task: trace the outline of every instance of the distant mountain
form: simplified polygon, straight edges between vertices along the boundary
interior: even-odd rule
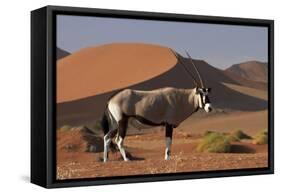
[[[240,85],[248,87],[257,89],[262,90],[267,90],[268,88],[268,83],[266,82],[260,82],[247,79],[237,74],[230,71],[223,71],[224,74],[230,78],[230,79],[235,80],[236,83]]]
[[[68,57],[59,60],[57,66],[57,126],[68,125],[84,125],[93,126],[96,120],[100,118],[106,106],[107,100],[120,89],[125,88],[129,88],[143,90],[150,90],[163,87],[192,88],[195,86],[190,76],[183,69],[182,63],[186,66],[193,75],[198,79],[189,59],[180,56],[180,61],[175,57],[169,48],[149,44],[129,43],[118,43],[89,48],[85,48],[72,54]],[[245,111],[252,111],[263,110],[267,108],[267,101],[249,92],[247,87],[231,78],[225,72],[210,65],[204,61],[193,59],[196,65],[206,86],[212,88],[212,92],[210,96],[211,101],[216,108],[223,109]],[[241,87],[232,87],[237,85]]]
[[[67,56],[71,54],[70,53],[62,49],[57,47],[57,51],[56,52],[57,56],[57,60],[58,60]]]
[[[260,62],[256,61],[250,61],[242,63],[233,65],[225,70],[229,75],[232,75],[236,77],[238,76],[244,78],[244,79],[259,82],[267,82],[268,80],[268,67],[267,63]]]

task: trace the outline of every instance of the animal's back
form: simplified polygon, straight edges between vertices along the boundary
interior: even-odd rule
[[[110,101],[110,103],[116,105],[120,110],[124,114],[131,116],[140,116],[153,122],[154,123],[161,123],[166,122],[177,126],[178,125],[189,116],[196,110],[192,101],[194,90],[172,88],[170,87],[147,91],[142,91],[138,90],[126,89],[122,91],[113,97]]]

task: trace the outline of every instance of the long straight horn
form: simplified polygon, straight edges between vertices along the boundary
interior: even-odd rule
[[[196,88],[198,86],[197,82],[195,78],[192,74],[185,66],[180,59],[177,53],[170,48],[171,51],[174,55],[178,61],[183,67],[185,71],[192,79],[195,85]]]
[[[201,87],[204,88],[204,85],[201,77],[199,72],[197,68],[193,62],[193,61],[187,50],[185,50],[185,51],[191,62],[194,68],[195,69],[200,81]]]

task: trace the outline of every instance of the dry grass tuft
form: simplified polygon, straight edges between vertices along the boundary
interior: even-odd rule
[[[61,127],[60,126],[59,130],[64,131],[69,131],[73,128],[69,125],[65,125]]]
[[[199,152],[219,153],[229,153],[231,150],[231,146],[230,141],[228,136],[221,133],[215,132],[210,132],[206,134],[198,145],[196,149]]]
[[[264,131],[259,131],[261,132],[257,133],[252,142],[253,144],[260,145],[267,144],[268,142],[268,132],[266,130],[262,130]]]
[[[252,139],[252,137],[245,133],[241,130],[237,130],[235,131],[231,134],[231,135],[237,138],[238,139]]]

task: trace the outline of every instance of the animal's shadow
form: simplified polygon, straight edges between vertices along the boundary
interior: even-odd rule
[[[255,149],[242,145],[231,145],[231,153],[254,153],[256,152]]]
[[[142,157],[140,157],[134,156],[130,153],[127,151],[126,150],[126,155],[129,160],[132,161],[142,161],[146,159]],[[115,151],[111,153],[118,154],[119,156],[117,159],[119,161],[123,161],[122,155],[119,153],[118,152],[120,151]],[[102,162],[103,162],[103,157],[101,156],[100,155],[97,159],[97,161]],[[109,161],[116,160],[116,159],[110,159],[109,157]]]
[[[127,152],[126,153],[126,154],[129,159],[129,160],[134,161],[141,161],[146,159],[142,157],[133,156],[131,153]],[[124,159],[122,158],[121,158],[122,160]]]

